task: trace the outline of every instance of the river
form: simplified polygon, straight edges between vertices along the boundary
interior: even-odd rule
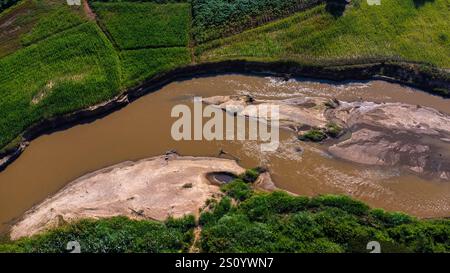
[[[450,114],[450,101],[408,87],[381,81],[336,83],[306,79],[299,79],[286,81],[277,78],[230,74],[225,75],[195,78],[172,83],[155,92],[142,97],[124,108],[100,119],[42,136],[34,140],[20,157],[0,174],[0,231],[5,231],[12,222],[33,206],[56,192],[69,182],[85,174],[123,161],[140,159],[162,154],[173,149],[182,155],[205,156],[218,156],[220,149],[240,159],[239,164],[246,168],[263,165],[268,167],[277,186],[297,194],[312,195],[331,193],[350,195],[375,207],[406,212],[419,217],[439,217],[450,216],[450,183],[439,180],[426,179],[394,168],[369,167],[332,158],[326,154],[320,144],[304,143],[297,140],[293,134],[287,131],[281,131],[281,148],[276,152],[261,153],[258,144],[253,141],[174,141],[171,136],[171,127],[176,118],[171,117],[172,106],[179,104],[192,105],[194,95],[205,97],[220,95],[247,94],[263,99],[308,96],[334,97],[347,101],[362,100],[378,102],[398,102],[431,107]]]

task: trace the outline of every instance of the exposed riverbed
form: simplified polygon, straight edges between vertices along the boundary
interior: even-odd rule
[[[239,164],[245,168],[263,165],[269,168],[277,186],[297,194],[312,195],[328,193],[348,194],[376,207],[407,212],[420,217],[441,217],[450,215],[450,183],[439,179],[425,178],[396,168],[372,167],[348,162],[330,157],[321,145],[301,142],[290,131],[281,131],[281,148],[275,153],[261,153],[257,143],[250,141],[185,141],[177,142],[172,139],[170,133],[172,124],[176,119],[169,116],[175,104],[186,104],[192,106],[193,96],[209,97],[219,95],[243,95],[248,94],[261,99],[283,99],[305,96],[332,98],[348,101],[397,102],[430,107],[450,115],[450,101],[406,87],[379,81],[356,83],[335,84],[306,80],[291,80],[287,82],[277,78],[234,75],[214,76],[173,83],[134,102],[125,108],[99,120],[37,138],[16,161],[0,174],[0,231],[6,229],[11,222],[33,206],[56,192],[69,182],[87,173],[128,160],[137,160],[163,154],[167,151],[174,149],[181,155],[204,156],[218,156],[220,149],[240,159]]]

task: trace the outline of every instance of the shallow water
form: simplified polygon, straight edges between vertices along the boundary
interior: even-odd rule
[[[178,103],[192,106],[193,96],[209,97],[217,95],[250,94],[258,98],[288,98],[298,96],[313,96],[334,97],[346,101],[363,100],[379,102],[401,102],[432,107],[443,112],[450,113],[450,101],[414,89],[380,81],[338,84],[308,80],[291,80],[286,82],[276,78],[236,75],[218,76],[192,79],[173,83],[132,103],[128,106],[108,116],[90,123],[77,126],[37,138],[16,161],[0,174],[0,230],[5,230],[12,221],[34,205],[60,189],[69,182],[89,172],[128,160],[136,160],[162,154],[174,148],[180,155],[217,156],[221,150],[226,151],[229,155],[240,159],[239,163],[246,168],[263,165],[269,167],[277,186],[298,194],[311,195],[331,193],[351,195],[375,207],[407,212],[420,217],[433,217],[450,216],[450,182],[426,179],[394,169],[368,167],[331,158],[325,153],[320,145],[300,142],[289,132],[281,131],[281,146],[277,152],[261,153],[258,143],[251,141],[174,141],[171,137],[171,127],[176,118],[171,118],[171,108]]]

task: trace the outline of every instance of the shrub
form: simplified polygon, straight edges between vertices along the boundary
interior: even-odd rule
[[[226,184],[221,188],[223,192],[224,192],[229,196],[239,201],[243,201],[247,199],[251,196],[252,196],[253,192],[250,185],[246,183],[240,179],[235,179],[235,180],[227,184]]]
[[[300,140],[305,141],[319,142],[325,140],[327,137],[325,133],[321,130],[317,129],[311,129],[299,137]]]
[[[0,251],[4,252],[17,251],[47,253],[57,253],[66,252],[66,246],[69,241],[79,241],[82,252],[91,253],[144,252],[148,253],[185,251],[192,241],[192,237],[188,234],[192,232],[190,224],[191,220],[189,217],[181,220],[170,220],[169,224],[165,224],[152,221],[137,221],[122,217],[114,217],[114,218],[98,220],[84,220],[58,228],[54,230],[29,238],[22,239],[12,244],[0,245]]]
[[[367,205],[362,202],[353,199],[347,196],[337,195],[322,195],[324,196],[319,196],[312,199],[311,203],[317,202],[322,206],[339,208],[351,214],[360,216],[368,213],[370,209]]]
[[[334,123],[328,123],[326,126],[326,134],[331,137],[335,138],[339,136],[341,133],[343,129],[338,124]]]

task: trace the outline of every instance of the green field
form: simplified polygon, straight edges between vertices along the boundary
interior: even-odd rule
[[[32,124],[43,118],[52,116],[88,106],[108,99],[118,93],[120,85],[119,59],[115,51],[97,26],[93,23],[86,23],[77,27],[59,34],[0,59],[0,127],[0,146],[4,146]]]
[[[259,25],[280,17],[302,10],[306,7],[313,6],[322,0],[260,0],[256,1],[240,0],[192,0],[193,26],[193,37],[199,43],[219,38],[235,33],[240,32],[245,29]]]
[[[123,83],[128,86],[131,86],[143,81],[151,76],[161,72],[165,72],[180,66],[186,65],[191,62],[191,58],[189,50],[186,48],[173,47],[169,48],[144,49],[123,51],[121,54],[123,78]]]
[[[74,26],[85,20],[83,10],[79,7],[68,7],[64,2],[57,0],[22,0],[16,5],[6,10],[0,14],[0,58],[12,53],[38,39],[44,38],[50,35]]]
[[[73,9],[65,5],[56,8],[52,10],[47,14],[39,19],[33,29],[29,32],[23,35],[21,40],[23,45],[29,45],[38,41],[46,38],[56,33],[69,29],[73,27],[81,24],[87,21],[81,16],[78,8]]]
[[[199,46],[197,50],[198,59],[206,61],[242,58],[255,60],[293,60],[301,62],[326,63],[328,61],[393,57],[398,57],[406,60],[430,63],[442,67],[450,67],[450,24],[449,15],[450,3],[446,0],[425,1],[423,5],[417,6],[413,0],[401,0],[385,1],[379,6],[369,6],[366,1],[355,0],[347,10],[344,15],[336,18],[327,12],[324,5],[266,25],[229,38],[218,40]]]
[[[177,220],[169,219],[164,223],[144,220],[136,221],[121,217],[101,220],[83,220],[77,223],[68,224],[42,234],[12,242],[8,241],[0,244],[0,252],[65,252],[67,242],[72,240],[80,242],[83,252],[115,253],[120,252],[186,252],[194,250],[202,252],[223,253],[246,253],[303,252],[312,253],[367,252],[366,247],[368,242],[375,240],[381,243],[382,252],[450,252],[449,238],[450,234],[450,220],[418,220],[402,213],[389,213],[379,209],[371,209],[363,203],[344,196],[294,197],[282,192],[275,192],[270,194],[254,192],[248,182],[238,179],[221,188],[227,195],[220,200],[212,199],[207,202],[207,209],[202,213],[198,222],[191,215]],[[199,237],[194,241],[194,228],[201,230]]]
[[[164,47],[187,46],[189,41],[190,11],[190,5],[186,3],[160,4],[148,3],[104,3],[94,2],[92,6],[109,34],[120,49],[132,49],[154,47]]]

